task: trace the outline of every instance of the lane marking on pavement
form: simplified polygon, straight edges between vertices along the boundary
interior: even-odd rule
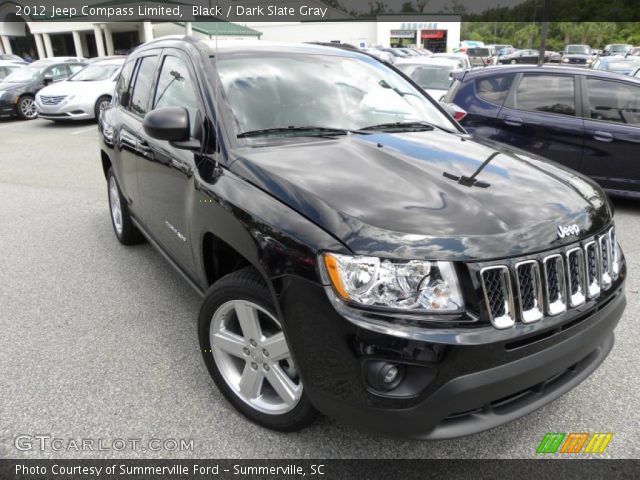
[[[70,133],[73,135],[79,134],[90,130],[96,129],[96,127],[94,126],[90,127],[89,127]]]

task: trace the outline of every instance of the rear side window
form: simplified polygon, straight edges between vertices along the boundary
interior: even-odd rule
[[[135,64],[135,60],[130,60],[124,65],[122,70],[117,80],[115,91],[115,98],[114,100],[116,105],[121,103],[121,99],[123,94],[129,90],[131,79]],[[129,105],[125,105],[126,108]]]
[[[514,74],[503,75],[505,74],[477,79],[475,83],[475,88],[477,96],[483,100],[501,106],[506,98],[513,82]]]
[[[453,103],[456,96],[462,85],[461,81],[457,79],[455,79],[449,88],[449,89],[443,99],[443,102],[448,103]]]
[[[510,101],[508,106],[515,109],[527,111],[574,116],[576,112],[574,88],[574,80],[572,76],[528,74],[524,74]]]
[[[140,61],[131,97],[130,110],[135,114],[142,117],[147,113],[148,109],[149,99],[157,63],[157,56],[151,56],[147,57],[143,57]]]
[[[588,114],[590,119],[640,126],[640,87],[617,82],[588,78],[587,82],[588,88],[589,110]]]

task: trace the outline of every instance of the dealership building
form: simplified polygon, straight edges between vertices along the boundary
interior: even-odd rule
[[[460,42],[460,17],[456,15],[412,15],[420,21],[403,21],[399,15],[378,15],[375,21],[357,21],[345,12],[331,8],[315,0],[308,0],[307,4],[329,8],[331,21],[279,22],[248,22],[236,23],[220,21],[211,17],[196,17],[188,21],[173,22],[152,20],[119,22],[49,21],[26,16],[18,18],[15,14],[17,3],[11,2],[3,3],[0,7],[0,53],[10,53],[35,59],[63,56],[98,57],[127,53],[138,45],[166,35],[188,34],[203,38],[258,39],[271,41],[347,43],[361,47],[380,46],[421,46],[435,52],[452,51]],[[292,1],[292,5],[300,2]]]

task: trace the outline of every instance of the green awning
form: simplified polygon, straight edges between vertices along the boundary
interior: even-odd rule
[[[199,21],[197,22],[192,22],[192,29],[200,33],[211,36],[245,36],[260,37],[263,33],[235,23],[225,22],[211,22]]]

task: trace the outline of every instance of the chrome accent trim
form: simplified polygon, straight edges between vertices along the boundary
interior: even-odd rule
[[[601,287],[603,290],[607,290],[612,286],[611,269],[611,251],[610,236],[606,233],[598,237],[598,244],[600,249],[601,269]]]
[[[480,272],[480,276],[485,302],[490,320],[494,327],[498,329],[503,329],[511,327],[515,325],[514,314],[514,299],[511,285],[509,269],[506,265],[483,267]],[[504,314],[494,318],[489,299],[485,278],[485,273],[493,270],[497,270],[501,271],[501,282],[502,294],[504,298]]]
[[[617,279],[619,275],[620,263],[620,250],[619,246],[617,242],[617,236],[615,231],[615,227],[611,227],[607,233],[609,238],[609,242],[611,246],[611,267],[610,274],[613,281]]]
[[[565,279],[564,262],[563,257],[559,254],[553,254],[543,258],[544,282],[547,314],[550,316],[554,316],[565,312],[567,308],[566,303],[566,287],[567,283]],[[558,286],[558,294],[555,299],[551,299],[549,288],[549,282],[548,265],[550,261],[555,261],[556,273],[556,279]]]
[[[519,299],[520,317],[523,323],[532,323],[541,320],[543,317],[543,309],[542,286],[539,264],[534,260],[529,260],[527,261],[520,262],[515,265],[515,274],[518,299]],[[521,268],[530,268],[533,282],[534,298],[535,302],[534,307],[524,311],[522,291],[519,272]]]
[[[585,290],[586,281],[585,280],[585,265],[583,251],[580,247],[576,247],[567,251],[566,253],[567,279],[569,306],[574,307],[581,305],[586,301]],[[572,258],[573,256],[577,256],[577,263],[578,273],[577,271],[578,282],[577,286],[572,284],[573,269]],[[577,290],[573,293],[574,288]]]
[[[601,269],[602,265],[600,257],[600,253],[597,241],[593,240],[585,244],[584,248],[585,266],[586,289],[587,297],[591,299],[598,297],[600,294],[601,288],[600,290]],[[590,277],[589,256],[591,249],[595,256],[595,263],[596,271],[593,279]]]

